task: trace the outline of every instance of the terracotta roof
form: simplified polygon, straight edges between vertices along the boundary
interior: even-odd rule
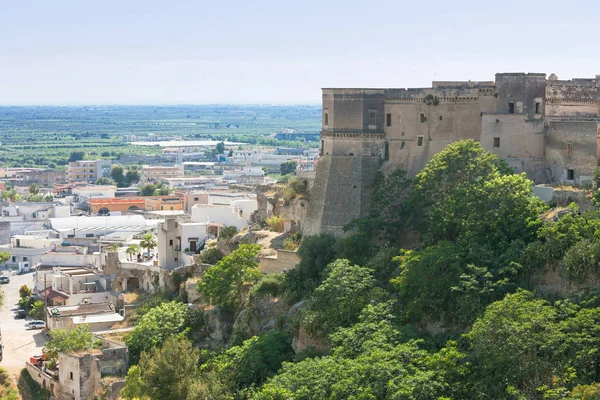
[[[57,298],[60,298],[64,300],[68,299],[70,296],[65,293],[63,293],[56,291],[51,288],[46,288],[46,289],[40,292],[40,296],[48,300],[52,301]]]

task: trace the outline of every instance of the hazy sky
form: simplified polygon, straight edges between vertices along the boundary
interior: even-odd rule
[[[0,0],[0,104],[121,104],[216,103],[320,103],[321,87],[410,87],[429,86],[432,80],[493,80],[494,72],[555,72],[562,79],[600,75],[599,24],[600,1],[454,1],[422,0],[367,1],[259,0],[230,1],[132,0],[77,1],[63,0]]]

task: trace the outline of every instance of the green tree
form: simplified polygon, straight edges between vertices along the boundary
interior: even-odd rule
[[[22,285],[19,290],[19,294],[20,298],[27,298],[27,299],[31,297],[32,293],[31,289],[26,285]]]
[[[504,161],[499,160],[497,156],[483,149],[480,144],[471,140],[452,143],[431,159],[427,165],[416,177],[410,200],[413,226],[422,233],[428,244],[441,240],[455,240],[460,231],[452,225],[461,222],[466,210],[470,213],[479,210],[474,210],[463,203],[464,209],[454,217],[440,221],[434,219],[448,215],[453,204],[470,200],[470,194],[492,178],[509,174],[510,170]]]
[[[284,361],[292,361],[294,353],[291,346],[291,342],[285,334],[278,330],[273,330],[262,336],[255,336],[243,342],[242,346],[234,346],[215,358],[203,368],[215,370],[222,379],[233,384],[233,391],[261,384],[268,378],[276,373]]]
[[[150,183],[144,185],[140,188],[140,192],[142,196],[151,196],[153,195],[155,190],[156,190],[154,185]]]
[[[138,182],[141,176],[141,173],[136,169],[132,168],[127,171],[124,178],[124,182],[126,186],[130,186]]]
[[[87,324],[81,324],[72,329],[57,329],[49,331],[51,339],[47,342],[44,348],[44,352],[48,354],[51,359],[56,360],[59,352],[70,352],[84,350],[90,350],[101,346],[101,342],[95,339],[93,333],[90,332]]]
[[[351,264],[348,260],[338,259],[328,266],[326,279],[316,288],[310,301],[307,317],[310,321],[309,325],[312,331],[317,333],[324,337],[339,327],[347,327],[356,321],[360,312],[376,295],[374,291],[375,285],[375,280],[372,275],[372,271],[366,268]]]
[[[225,146],[224,142],[221,141],[216,144],[216,153],[219,154],[223,154],[225,151]]]
[[[138,323],[133,330],[125,336],[125,342],[129,348],[130,360],[131,364],[137,364],[142,353],[158,346],[159,348],[171,335],[185,334],[188,321],[188,308],[186,304],[176,302],[161,303],[156,307],[151,309],[140,318]]]
[[[7,261],[11,259],[11,254],[8,252],[0,252],[0,264],[6,263]]]
[[[473,398],[514,398],[508,395],[508,390],[517,393],[524,398],[553,398],[543,395],[558,391],[563,387],[566,392],[578,384],[589,384],[598,380],[597,364],[599,360],[597,349],[600,342],[600,308],[582,308],[568,301],[558,301],[553,305],[544,300],[536,299],[531,292],[520,291],[488,306],[483,316],[473,324],[472,330],[465,336],[469,346],[473,368],[472,390]]]
[[[304,237],[297,252],[301,259],[300,263],[293,269],[287,272],[286,277],[286,297],[289,302],[296,302],[309,296],[324,278],[327,265],[331,263],[336,257],[336,247],[337,239],[332,235],[324,233],[317,235]]]
[[[110,176],[117,186],[118,187],[123,187],[127,186],[126,183],[126,179],[124,173],[124,168],[119,165],[115,165],[117,166],[113,166],[110,172]]]
[[[281,175],[295,174],[295,173],[297,166],[297,162],[295,161],[286,161],[280,165],[280,171]]]
[[[114,183],[112,180],[106,177],[101,177],[94,183],[97,185],[113,185]]]
[[[35,195],[39,194],[40,188],[38,187],[40,186],[35,183],[33,183],[29,185],[29,193],[33,195]]]
[[[236,310],[243,300],[242,298],[243,288],[246,283],[253,283],[259,280],[262,275],[258,267],[257,257],[261,249],[259,245],[241,244],[239,248],[210,268],[206,271],[198,287],[199,292],[204,294],[211,304],[222,306],[224,308],[232,311]]]
[[[138,253],[140,249],[139,246],[135,245],[129,245],[126,250],[126,254],[128,255],[129,260],[133,260],[131,259]]]
[[[78,161],[83,160],[85,156],[85,152],[83,151],[72,151],[69,157],[68,162],[74,162]]]
[[[152,400],[176,400],[187,399],[190,388],[198,376],[199,350],[186,339],[175,336],[168,337],[161,347],[155,347],[142,353],[138,365],[131,368],[128,373],[125,386],[120,394],[126,399],[142,398],[146,397]]]
[[[346,358],[331,356],[309,358],[297,363],[284,363],[282,369],[254,395],[253,400],[322,399],[420,399],[469,398],[460,396],[458,385],[453,385],[452,378],[463,376],[464,369],[461,365],[465,357],[452,344],[438,354],[433,355],[419,348],[420,342],[412,341],[395,346],[390,349],[373,349],[355,358]]]
[[[152,234],[148,233],[143,236],[141,241],[140,242],[140,247],[147,249],[147,256],[150,257],[150,251],[155,248],[157,244],[156,240]]]

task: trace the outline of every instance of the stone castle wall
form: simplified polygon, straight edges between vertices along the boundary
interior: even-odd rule
[[[454,141],[468,139],[480,141],[483,147],[504,159],[517,173],[524,172],[536,183],[553,183],[588,184],[600,157],[598,142],[599,131],[600,78],[560,81],[554,76],[546,80],[546,74],[534,73],[497,73],[494,82],[433,82],[432,88],[404,89],[323,89],[323,124],[321,136],[321,157],[318,164],[303,233],[308,235],[326,232],[343,235],[343,227],[354,219],[368,214],[373,183],[378,170],[386,174],[402,168],[411,176],[416,175],[433,156]]]

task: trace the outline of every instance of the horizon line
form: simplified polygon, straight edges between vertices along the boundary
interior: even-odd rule
[[[156,103],[71,103],[58,103],[54,104],[50,103],[12,104],[5,103],[0,103],[0,108],[15,107],[97,107],[120,106],[151,107],[176,106],[271,106],[275,107],[292,106],[311,106],[320,107],[321,103],[294,103],[290,102],[274,103],[265,102],[255,103],[236,103],[232,102],[214,103],[162,103],[158,102]]]

